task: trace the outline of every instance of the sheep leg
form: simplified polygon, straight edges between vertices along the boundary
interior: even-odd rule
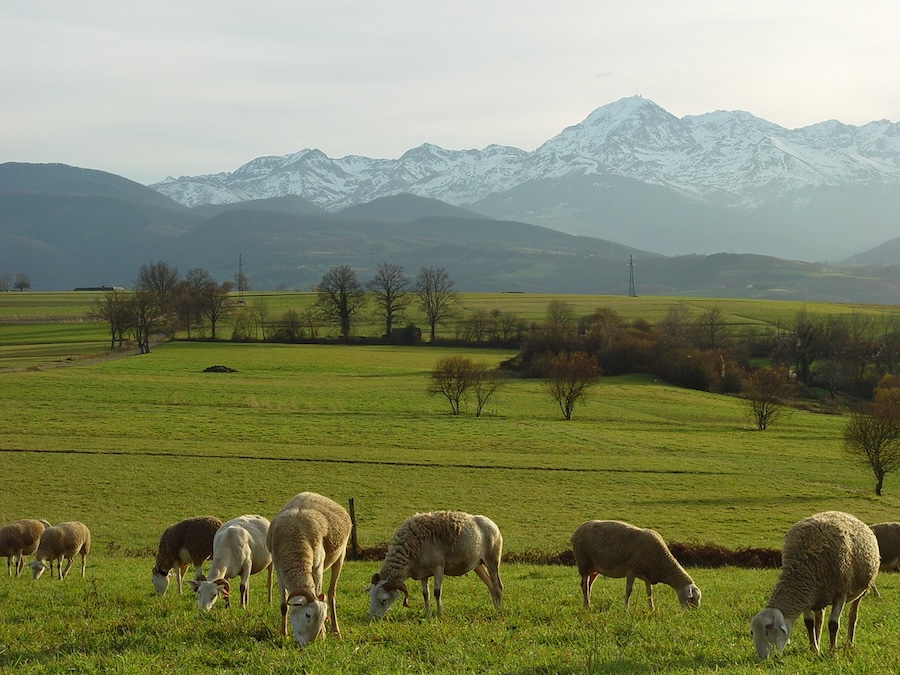
[[[281,576],[279,573],[280,612],[281,610],[281,635],[286,638],[287,634],[287,611],[288,607],[287,602],[287,590],[282,583]]]
[[[583,605],[586,610],[590,607],[590,598],[592,585],[599,573],[592,571],[581,576],[581,588],[583,596]]]
[[[271,605],[272,597],[273,573],[273,565],[271,561],[267,568],[267,574],[268,596],[267,602]]]
[[[807,632],[810,646],[810,650],[814,653],[818,653],[819,647],[819,638],[822,622],[821,612],[815,612],[808,610],[803,613],[804,618],[804,622]]]
[[[442,606],[441,588],[443,577],[443,568],[434,570],[434,594],[436,605],[436,614],[438,618],[441,616]]]
[[[854,640],[855,628],[858,612],[858,607],[862,597],[862,595],[851,603],[848,619],[848,644],[852,645]]]
[[[19,577],[25,566],[25,555],[21,552],[14,556],[9,556],[7,559],[7,570],[8,576],[11,576],[10,565],[13,561],[15,570],[15,576]]]
[[[182,593],[182,582],[184,574],[187,568],[187,564],[185,563],[178,562],[175,567],[178,592],[180,596]]]
[[[626,583],[624,601],[624,608],[626,612],[631,594],[632,593],[635,576],[629,571],[626,576]]]
[[[645,581],[647,597],[649,610],[652,612],[655,611],[652,594],[652,585],[649,581]]]
[[[835,649],[837,640],[837,635],[839,628],[840,615],[846,600],[845,597],[840,597],[833,604],[828,623],[830,644],[831,650]]]
[[[336,599],[335,601],[336,588],[341,572],[346,553],[346,547],[341,554],[331,567],[330,581],[328,592],[328,603],[329,613],[331,620],[331,632],[334,637],[339,638],[341,637],[336,614]]]
[[[85,577],[86,563],[86,554],[82,552],[81,557],[81,569],[82,577]]]
[[[424,601],[425,613],[425,617],[428,618],[430,617],[430,606],[428,584],[428,579],[427,577],[421,580],[422,593]]]
[[[244,608],[248,607],[249,601],[249,580],[251,567],[248,563],[241,572],[240,589],[240,606]]]
[[[59,576],[60,580],[64,579],[66,577],[73,562],[73,558],[66,558],[67,564],[64,571],[61,571]],[[61,559],[60,564],[61,566]]]

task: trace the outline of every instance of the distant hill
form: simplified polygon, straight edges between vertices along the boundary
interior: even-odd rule
[[[637,292],[641,295],[689,295],[893,303],[900,297],[900,266],[833,267],[766,256],[730,254],[667,256],[609,241],[506,219],[494,219],[429,198],[398,194],[330,214],[295,196],[190,209],[174,203],[148,189],[110,174],[54,165],[3,165],[0,175],[0,272],[29,273],[33,290],[60,290],[89,286],[131,286],[142,264],[164,259],[184,273],[201,266],[222,282],[237,273],[239,255],[252,287],[260,290],[280,288],[306,289],[319,282],[331,265],[350,264],[362,282],[371,278],[380,262],[399,263],[412,278],[423,265],[445,267],[459,291],[618,294],[628,293],[629,260],[633,257]],[[620,209],[616,219],[628,219],[628,209]],[[564,181],[552,189],[564,190]]]
[[[870,250],[845,260],[843,264],[852,266],[859,265],[900,265],[900,236],[882,244]],[[898,213],[898,228],[900,228],[900,213]]]

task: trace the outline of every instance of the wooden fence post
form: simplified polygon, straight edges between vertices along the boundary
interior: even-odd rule
[[[357,537],[357,523],[355,513],[354,497],[349,498],[349,513],[352,525],[351,530],[351,559],[355,560],[359,560],[359,553]]]

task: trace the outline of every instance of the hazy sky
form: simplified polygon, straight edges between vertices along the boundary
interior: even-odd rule
[[[531,150],[604,104],[639,93],[679,117],[721,109],[746,111],[791,129],[833,118],[856,126],[877,119],[900,120],[900,2],[896,0],[474,0],[331,0],[327,1],[83,0],[0,0],[0,161],[57,162],[109,171],[149,185],[166,177],[230,171],[258,156],[318,148],[332,158],[352,154],[391,159],[426,141],[450,149],[482,148],[492,142]]]

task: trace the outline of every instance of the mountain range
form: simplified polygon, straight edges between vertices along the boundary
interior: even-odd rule
[[[773,298],[896,304],[900,298],[900,155],[897,124],[878,122],[854,128],[831,121],[792,132],[744,113],[720,112],[678,119],[648,100],[636,96],[603,107],[531,152],[493,145],[481,151],[448,151],[429,144],[409,151],[397,160],[376,160],[355,156],[332,160],[316,150],[254,160],[234,172],[165,181],[148,187],[106,172],[57,164],[0,164],[0,273],[28,272],[35,291],[106,285],[131,286],[142,263],[164,259],[183,271],[202,266],[222,281],[235,276],[239,257],[253,289],[310,289],[331,265],[350,264],[363,282],[385,261],[402,265],[410,276],[428,264],[446,268],[460,291],[625,294],[632,259],[638,294]],[[844,262],[813,262],[812,250],[831,251]]]
[[[598,108],[580,123],[567,128],[531,152],[493,144],[481,150],[447,150],[428,143],[407,151],[398,159],[375,159],[354,155],[333,159],[313,148],[282,156],[258,157],[230,173],[167,179],[150,187],[187,206],[232,204],[295,194],[331,213],[383,197],[408,194],[436,199],[492,218],[536,224],[572,234],[596,237],[667,255],[720,252],[753,253],[811,261],[840,260],[861,254],[900,235],[900,124],[881,120],[857,127],[831,120],[792,131],[742,111],[720,111],[678,118],[648,99],[634,96]]]

